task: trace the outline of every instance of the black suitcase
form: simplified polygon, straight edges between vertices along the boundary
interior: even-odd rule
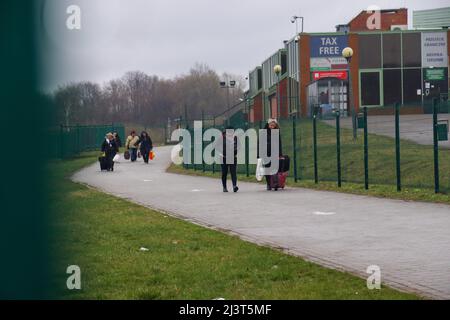
[[[103,157],[99,157],[98,159],[100,163],[100,167],[101,171],[104,171],[108,169],[108,167],[107,158],[102,156]]]

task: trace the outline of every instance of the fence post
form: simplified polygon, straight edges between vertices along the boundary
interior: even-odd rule
[[[294,181],[296,182],[298,181],[297,168],[297,153],[296,136],[297,138],[296,129],[296,116],[295,113],[292,117],[292,123],[293,147],[293,156],[294,174]]]
[[[78,155],[81,151],[80,148],[81,150],[80,143],[80,128],[79,124],[76,125],[77,141],[77,153]]]
[[[397,187],[397,191],[400,192],[401,190],[401,163],[400,142],[400,104],[396,102],[395,107],[395,131],[396,153],[396,167]]]
[[[203,155],[204,153],[204,143],[203,139],[204,131],[204,111],[202,108],[202,114],[201,112],[202,118],[202,140],[201,144],[202,154],[202,172],[204,173],[206,171],[204,159]]]
[[[59,140],[60,145],[59,156],[60,154],[60,159],[62,159],[64,158],[64,154],[63,150],[64,146],[64,137],[63,126],[64,125],[60,124],[60,142]]]
[[[193,139],[192,147],[193,145],[192,153],[191,151],[192,155],[191,157],[192,159],[192,163],[194,171],[198,170],[197,169],[197,167],[195,161],[195,156],[196,144],[195,146],[196,140],[195,142],[195,137],[196,131],[194,126],[192,133],[193,131],[192,141]]]
[[[249,141],[247,137],[244,137],[245,151],[246,170],[246,176],[248,177],[250,176],[249,165]],[[248,131],[249,127],[248,122],[248,120],[245,126],[246,131]]]
[[[368,134],[367,115],[367,107],[363,107],[364,121],[364,171],[365,189],[368,190],[369,188],[369,183],[368,154]]]
[[[338,109],[336,112],[336,141],[337,167],[337,171],[338,187],[341,187],[342,185],[341,163],[341,148],[340,129],[340,112]]]
[[[435,189],[435,193],[439,193],[440,191],[439,170],[439,150],[437,125],[438,123],[438,102],[436,98],[433,98],[432,102],[433,110],[433,134],[434,156],[434,171]]]
[[[214,159],[212,165],[212,171],[214,175],[215,173],[215,157],[216,153],[215,152],[215,148],[213,149],[213,153]],[[213,120],[213,128],[216,128],[216,118],[214,115]],[[215,140],[214,142],[216,142]]]
[[[168,140],[168,128],[165,124],[164,129],[164,145],[166,145]]]
[[[317,153],[317,117],[316,112],[315,110],[313,117],[313,147],[314,167],[314,178],[316,185],[318,182],[318,172]]]

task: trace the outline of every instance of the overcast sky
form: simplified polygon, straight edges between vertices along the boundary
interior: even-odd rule
[[[317,0],[311,1],[289,0],[84,0],[41,0],[37,13],[40,23],[37,29],[42,58],[41,66],[48,71],[43,87],[50,89],[67,82],[88,80],[100,83],[118,77],[131,70],[138,70],[165,78],[169,78],[186,73],[196,62],[205,63],[220,73],[227,72],[244,75],[284,45],[282,41],[294,37],[296,28],[289,20],[292,15],[304,16],[304,32],[333,32],[335,25],[348,22],[361,11],[374,4],[384,9],[404,7],[409,8],[409,23],[412,28],[412,11],[449,6],[448,0],[439,0],[339,1]],[[81,30],[70,30],[66,27],[67,7],[74,4],[81,8]]]

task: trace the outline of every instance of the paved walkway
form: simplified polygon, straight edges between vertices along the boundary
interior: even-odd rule
[[[165,169],[169,164],[170,147],[156,149],[157,159],[149,165],[142,163],[118,163],[114,173],[99,172],[98,163],[86,168],[74,175],[73,179],[104,191],[146,206],[164,211],[189,221],[238,235],[248,241],[282,248],[288,252],[329,267],[354,273],[367,279],[366,268],[373,264],[381,268],[383,282],[404,290],[418,292],[430,298],[450,299],[450,206],[444,205],[399,201],[329,192],[290,188],[277,192],[267,192],[262,185],[241,182],[238,194],[221,192],[220,180],[203,177],[195,177],[166,173]]]

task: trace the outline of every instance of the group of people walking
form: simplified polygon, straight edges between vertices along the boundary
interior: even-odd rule
[[[135,162],[140,155],[143,159],[146,164],[150,163],[149,162],[150,154],[153,149],[153,144],[152,140],[149,135],[146,131],[142,131],[140,136],[137,136],[135,131],[132,131],[127,138],[125,146],[126,150],[130,155],[131,162]]]
[[[136,131],[132,131],[126,140],[125,147],[126,149],[125,154],[125,158],[130,158],[131,162],[135,162],[141,155],[146,164],[149,164],[150,155],[153,149],[153,144],[149,134],[143,130],[140,136],[136,135]],[[114,166],[115,158],[119,152],[119,148],[123,146],[120,137],[117,132],[112,133],[107,133],[101,147],[102,156],[99,158],[101,169],[107,171],[114,171]]]
[[[222,134],[223,145],[221,155],[221,176],[223,192],[228,192],[227,183],[227,178],[229,172],[230,174],[233,187],[233,192],[237,192],[239,189],[237,185],[237,156],[241,146],[237,138],[233,132],[234,127],[227,127]],[[269,191],[273,189],[284,188],[284,185],[287,174],[286,175],[289,165],[285,161],[289,157],[283,155],[282,151],[281,134],[279,134],[278,155],[284,162],[280,161],[281,166],[278,173],[274,175],[265,175],[266,183],[266,187]],[[267,132],[267,156],[270,158],[272,154],[271,130],[279,130],[280,128],[276,119],[269,119],[264,128]],[[233,162],[227,161],[227,149],[235,151],[234,152]],[[264,163],[264,167],[268,168],[272,165],[269,161],[268,163]]]
[[[228,127],[223,131],[221,141],[223,145],[216,145],[216,150],[221,150],[220,154],[221,160],[221,177],[223,192],[228,192],[227,183],[228,174],[231,174],[232,188],[233,192],[238,192],[239,188],[237,184],[237,156],[241,147],[238,138],[235,136],[233,127]],[[133,162],[137,161],[138,157],[142,156],[144,163],[148,164],[153,151],[153,144],[149,134],[145,130],[138,136],[135,131],[131,131],[130,135],[127,137],[125,145],[125,159],[129,159]],[[101,148],[103,155],[101,162],[102,170],[113,171],[114,167],[115,158],[119,151],[119,149],[122,145],[119,135],[116,133],[108,133],[103,142]],[[280,168],[278,173],[274,175],[265,175],[267,190],[283,188],[289,167],[288,157],[283,155],[282,151],[281,134],[279,134],[278,153],[280,160]],[[280,128],[276,119],[269,119],[264,128],[267,132],[267,156],[270,158],[272,154],[271,130],[279,130]],[[272,164],[269,162],[262,165],[268,169]],[[227,151],[233,150],[233,156],[227,156]]]

